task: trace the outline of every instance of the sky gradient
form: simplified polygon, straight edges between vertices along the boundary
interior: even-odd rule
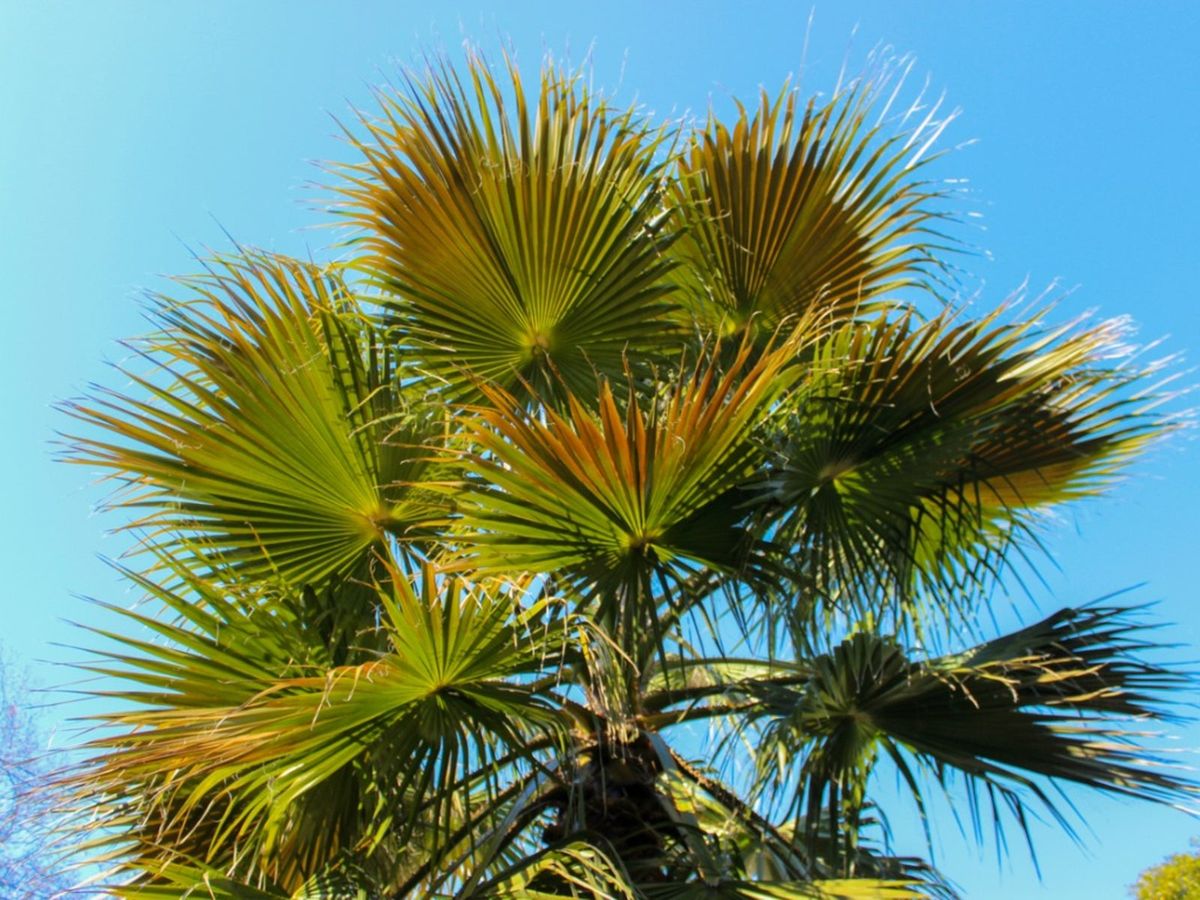
[[[322,257],[332,234],[318,229],[321,171],[312,161],[348,158],[334,119],[371,104],[371,89],[429,50],[458,55],[464,36],[492,52],[510,45],[526,72],[534,71],[543,53],[594,63],[594,80],[662,117],[698,114],[800,77],[805,92],[832,90],[844,60],[852,72],[881,44],[915,56],[911,95],[923,84],[963,113],[947,130],[938,175],[967,179],[959,237],[988,251],[963,257],[977,309],[989,309],[1025,283],[1034,294],[1058,282],[1062,314],[1131,315],[1152,356],[1182,353],[1180,385],[1194,384],[1200,334],[1196,287],[1200,282],[1200,193],[1194,171],[1200,152],[1195,90],[1200,82],[1200,4],[1091,2],[816,2],[806,56],[809,6],[789,3],[613,2],[575,7],[545,3],[431,3],[186,2],[22,3],[0,0],[0,268],[10,339],[2,356],[5,421],[2,538],[8,574],[0,640],[48,685],[70,677],[49,664],[78,656],[62,645],[88,642],[67,620],[102,621],[77,593],[125,603],[133,599],[98,555],[117,555],[126,539],[104,534],[117,520],[90,512],[105,493],[90,471],[54,463],[54,439],[70,422],[52,407],[96,382],[121,386],[109,363],[128,355],[116,342],[144,331],[138,292],[167,287],[163,275],[195,271],[192,252],[230,247],[229,239],[287,253]],[[1044,612],[1135,586],[1181,659],[1196,659],[1200,638],[1194,570],[1200,532],[1200,449],[1187,431],[1154,450],[1108,498],[1068,511],[1044,533],[1053,560],[1029,590]],[[951,818],[938,823],[937,861],[970,898],[1119,898],[1140,869],[1185,846],[1200,824],[1178,812],[1078,793],[1082,849],[1047,825],[1034,827],[1044,881],[1040,882],[1022,845],[1004,860],[960,837]],[[912,817],[895,815],[892,823],[900,849],[923,851]],[[1175,732],[1180,748],[1200,747],[1200,728]],[[1030,620],[1038,612],[1014,584],[1013,603]],[[45,718],[52,727],[65,713],[51,708]],[[997,618],[1013,621],[1004,600]]]

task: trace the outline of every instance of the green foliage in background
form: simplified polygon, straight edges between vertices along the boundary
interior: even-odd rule
[[[1200,852],[1174,854],[1162,862],[1142,872],[1130,891],[1130,895],[1138,900],[1193,900],[1200,897]]]

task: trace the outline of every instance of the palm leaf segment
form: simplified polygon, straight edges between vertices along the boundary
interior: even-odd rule
[[[425,452],[416,445],[437,428],[400,389],[395,354],[383,348],[335,272],[267,254],[217,259],[207,275],[184,282],[195,296],[183,302],[159,297],[154,313],[164,330],[140,349],[157,367],[151,375],[124,372],[151,401],[104,390],[92,400],[72,404],[69,412],[108,436],[78,438],[74,460],[104,467],[128,488],[114,497],[113,505],[150,511],[133,524],[157,532],[186,530],[249,578],[279,576],[293,585],[320,581],[335,572],[354,569],[386,535],[407,536],[434,513],[429,494],[407,487],[423,472]]]
[[[471,410],[460,422],[474,450],[464,466],[472,477],[459,508],[473,564],[485,572],[515,566],[523,570],[549,573],[606,591],[622,586],[640,586],[654,573],[682,581],[696,565],[731,571],[744,560],[737,522],[746,516],[736,493],[761,465],[761,450],[752,438],[753,426],[798,374],[795,341],[787,341],[771,352],[757,355],[747,342],[723,368],[716,349],[661,397],[640,398],[631,390],[623,413],[607,381],[601,384],[596,413],[570,394],[565,411],[523,412],[513,399],[492,388],[485,390],[493,405]]]
[[[471,58],[467,85],[445,68],[434,73],[427,84],[410,83],[407,95],[381,97],[385,118],[364,122],[371,142],[356,141],[367,161],[346,170],[347,186],[340,188],[349,220],[365,227],[360,264],[386,289],[382,299],[403,339],[418,345],[427,361],[445,377],[461,383],[467,374],[512,386],[520,378],[545,388],[560,378],[581,389],[597,370],[620,376],[626,352],[662,346],[667,240],[659,227],[660,165],[654,161],[659,140],[629,111],[615,111],[583,88],[578,78],[544,68],[539,100],[531,107],[515,68],[509,67],[510,84],[501,84],[479,58]]]
[[[105,835],[94,842],[123,871],[142,872],[136,883],[151,886],[170,876],[170,868],[199,862],[222,872],[291,890],[324,869],[340,870],[348,853],[370,870],[376,884],[397,882],[418,865],[469,845],[473,831],[455,833],[464,820],[483,830],[497,822],[520,762],[534,762],[537,748],[555,746],[566,724],[543,689],[526,683],[559,658],[567,632],[543,603],[527,605],[528,584],[495,583],[472,590],[428,570],[415,588],[397,571],[378,595],[387,650],[357,664],[333,666],[319,643],[306,645],[288,606],[267,596],[221,592],[176,565],[171,573],[183,590],[136,579],[180,618],[174,625],[124,609],[123,615],[171,640],[168,645],[107,633],[119,645],[89,667],[96,673],[122,675],[142,688],[110,694],[133,708],[104,717],[122,732],[90,741],[94,757],[73,779]]]
[[[867,778],[880,752],[894,762],[924,812],[920,780],[927,773],[945,786],[957,774],[967,781],[977,831],[980,787],[991,800],[998,829],[1001,809],[1011,809],[1022,831],[1029,827],[1023,791],[1035,796],[1066,828],[1070,825],[1032,775],[1046,776],[1128,796],[1171,802],[1181,797],[1181,782],[1162,759],[1133,746],[1145,720],[1165,718],[1155,699],[1187,683],[1188,678],[1136,658],[1145,647],[1123,608],[1098,606],[1063,610],[1041,622],[956,655],[914,663],[891,639],[865,632],[851,636],[830,653],[812,660],[810,677],[800,686],[762,685],[761,704],[750,717],[766,724],[757,756],[766,784],[795,786],[794,805],[812,841],[827,822],[829,833],[853,841]]]
[[[998,573],[1015,538],[1030,530],[1037,510],[1099,492],[1134,452],[1161,430],[1161,422],[1148,412],[1157,399],[1125,386],[1145,373],[1132,369],[1121,375],[1096,363],[1121,351],[1122,329],[1112,322],[1085,329],[1043,327],[1043,313],[1015,325],[1003,323],[1001,310],[975,321],[958,323],[949,312],[917,327],[907,315],[887,323],[848,326],[815,349],[809,373],[775,422],[777,452],[759,489],[765,515],[779,526],[775,539],[788,548],[798,583],[825,599],[864,602],[881,594],[905,601],[920,587],[945,597],[985,582]]]
[[[910,284],[927,285],[935,265],[928,229],[945,189],[911,178],[922,149],[934,140],[948,119],[935,121],[933,111],[915,128],[887,135],[890,103],[876,104],[886,79],[844,91],[823,106],[812,100],[800,114],[796,93],[788,87],[772,102],[765,93],[753,116],[742,106],[731,129],[713,117],[680,158],[668,199],[679,214],[680,239],[671,252],[681,264],[674,274],[684,289],[680,296],[703,325],[729,332],[753,322],[768,334],[786,318],[821,310],[840,316],[869,308],[873,299]]]

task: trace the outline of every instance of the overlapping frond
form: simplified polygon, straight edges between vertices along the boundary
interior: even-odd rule
[[[732,879],[723,879],[713,884],[692,884],[653,886],[645,890],[646,900],[703,900],[707,898],[724,898],[728,900],[867,900],[872,897],[881,900],[914,900],[924,895],[910,884],[902,881],[887,881],[875,879],[847,879],[804,882],[743,881]]]
[[[457,822],[486,821],[490,803],[498,803],[518,761],[533,761],[536,745],[551,746],[565,727],[552,699],[526,683],[555,661],[567,634],[541,604],[526,605],[526,584],[470,588],[427,571],[417,590],[398,574],[377,596],[386,648],[353,665],[321,665],[322,647],[309,654],[313,662],[291,655],[298,633],[285,607],[260,597],[236,598],[211,590],[184,596],[162,587],[155,593],[186,618],[173,623],[126,611],[126,617],[168,638],[167,644],[107,633],[121,648],[104,653],[92,671],[123,675],[136,686],[109,694],[127,707],[102,716],[109,732],[88,742],[93,758],[71,781],[101,814],[99,844],[120,868],[143,872],[153,886],[157,867],[195,859],[233,876],[258,875],[291,890],[350,851],[369,863],[377,852],[402,875],[404,851],[422,850],[415,864],[471,837],[454,834]]]
[[[382,300],[401,339],[412,344],[443,377],[466,387],[468,374],[514,387],[520,378],[545,389],[560,377],[575,390],[594,389],[594,371],[620,376],[629,353],[635,360],[664,346],[668,233],[661,228],[661,164],[655,156],[662,137],[630,110],[618,110],[586,88],[582,78],[545,65],[536,98],[529,98],[515,66],[509,65],[506,79],[498,79],[479,56],[469,57],[466,82],[444,65],[408,80],[404,92],[381,94],[382,118],[362,120],[368,137],[352,140],[366,161],[345,169],[338,190],[347,220],[364,229],[356,262],[384,287]]]
[[[155,884],[130,884],[110,885],[107,890],[108,895],[124,900],[373,900],[374,883],[368,876],[351,865],[334,865],[310,879],[293,892],[274,885],[257,887],[226,875],[219,870],[197,861],[168,863],[157,868]]]
[[[555,574],[609,595],[619,589],[645,587],[651,574],[681,580],[697,565],[732,572],[744,562],[747,544],[737,522],[746,516],[737,492],[761,463],[761,448],[752,438],[752,429],[773,401],[797,376],[794,347],[789,342],[761,356],[747,343],[725,367],[718,352],[707,354],[659,397],[640,397],[631,386],[623,413],[608,382],[601,384],[596,413],[570,394],[563,411],[524,412],[512,397],[492,388],[485,389],[492,405],[471,409],[460,421],[473,451],[463,464],[471,477],[458,507],[464,528],[463,545],[473,564],[484,571],[516,569]]]
[[[157,884],[124,884],[107,886],[106,893],[121,900],[293,900],[289,893],[276,887],[259,888],[230,877],[212,867],[194,862],[176,862],[161,866],[157,873]]]
[[[389,534],[406,538],[437,511],[419,485],[428,452],[417,445],[437,428],[402,388],[397,359],[357,310],[338,272],[282,257],[253,253],[214,260],[207,275],[184,280],[190,299],[157,298],[152,313],[163,329],[138,348],[153,368],[150,372],[123,371],[137,389],[129,394],[100,388],[93,398],[70,403],[67,411],[91,427],[75,440],[69,459],[107,469],[126,489],[113,495],[112,506],[144,511],[133,525],[157,535],[185,531],[248,578],[279,577],[298,586],[355,568]]]
[[[1139,449],[1164,429],[1164,421],[1150,411],[1157,401],[1139,369],[1111,369],[1111,356],[1121,351],[1121,323],[1107,322],[1087,328],[1049,327],[1040,313],[1008,325],[999,311],[972,321],[956,321],[950,312],[918,325],[907,315],[885,323],[849,326],[822,343],[814,354],[808,376],[777,420],[776,455],[759,497],[801,588],[827,602],[872,606],[880,597],[904,604],[918,587],[948,596],[989,583],[1002,570],[1007,551],[1033,524],[1036,511],[1098,493]]]
[[[532,855],[466,894],[463,898],[486,897],[501,900],[551,900],[565,896],[580,897],[594,897],[600,900],[638,900],[639,894],[618,860],[611,858],[600,848],[582,841],[574,841]]]
[[[1011,811],[1019,828],[1027,828],[1027,798],[1034,797],[1063,824],[1070,826],[1037,778],[1041,776],[1127,796],[1176,803],[1197,789],[1161,756],[1142,747],[1146,722],[1169,717],[1162,698],[1190,683],[1188,677],[1138,658],[1147,645],[1123,608],[1097,606],[1060,611],[1044,621],[953,656],[915,662],[892,639],[862,631],[813,661],[812,679],[802,685],[763,684],[760,707],[749,716],[766,723],[758,759],[769,784],[795,786],[794,808],[811,836],[827,823],[831,834],[843,834],[851,847],[871,768],[881,756],[893,761],[921,805],[921,777],[929,775],[945,786],[958,777],[965,779],[972,816],[979,816],[981,789],[991,801],[998,828],[1003,810]]]
[[[886,83],[864,81],[822,103],[815,99],[801,107],[796,91],[788,86],[774,99],[764,92],[753,113],[741,106],[731,127],[712,116],[681,154],[668,198],[678,215],[679,242],[672,248],[682,299],[703,326],[732,332],[753,323],[769,332],[787,318],[820,310],[838,317],[867,310],[877,298],[908,285],[927,285],[938,264],[933,253],[941,242],[930,230],[945,189],[914,177],[921,150],[937,136],[947,119],[935,120],[932,111],[916,128],[889,133]]]

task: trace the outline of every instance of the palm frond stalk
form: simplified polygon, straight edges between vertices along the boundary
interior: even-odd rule
[[[338,169],[336,212],[357,229],[338,264],[317,265],[250,250],[221,257],[152,305],[158,331],[139,342],[122,391],[101,388],[66,407],[78,425],[67,458],[103,471],[143,550],[120,568],[146,599],[132,608],[103,603],[86,671],[100,678],[101,713],[63,787],[84,856],[107,867],[106,888],[116,897],[310,898],[786,898],[955,896],[952,884],[923,860],[894,854],[873,789],[876,772],[897,772],[924,817],[930,788],[961,791],[978,821],[985,807],[1025,832],[1037,806],[1070,828],[1055,791],[1070,784],[1162,803],[1185,804],[1196,788],[1146,741],[1147,724],[1171,720],[1170,695],[1190,679],[1153,661],[1154,646],[1129,609],[1111,603],[1063,610],[1007,636],[983,638],[989,600],[1015,561],[1036,550],[1045,513],[1102,492],[1147,445],[1173,428],[1152,368],[1121,357],[1126,331],[1117,323],[1055,325],[1049,309],[1020,318],[1005,308],[974,318],[941,295],[946,190],[931,177],[926,151],[945,120],[895,118],[881,84],[863,81],[805,106],[792,89],[689,131],[657,126],[589,90],[579,75],[548,65],[531,91],[511,63],[496,71],[472,53],[462,74],[443,61],[407,78],[351,136],[362,159]]]

